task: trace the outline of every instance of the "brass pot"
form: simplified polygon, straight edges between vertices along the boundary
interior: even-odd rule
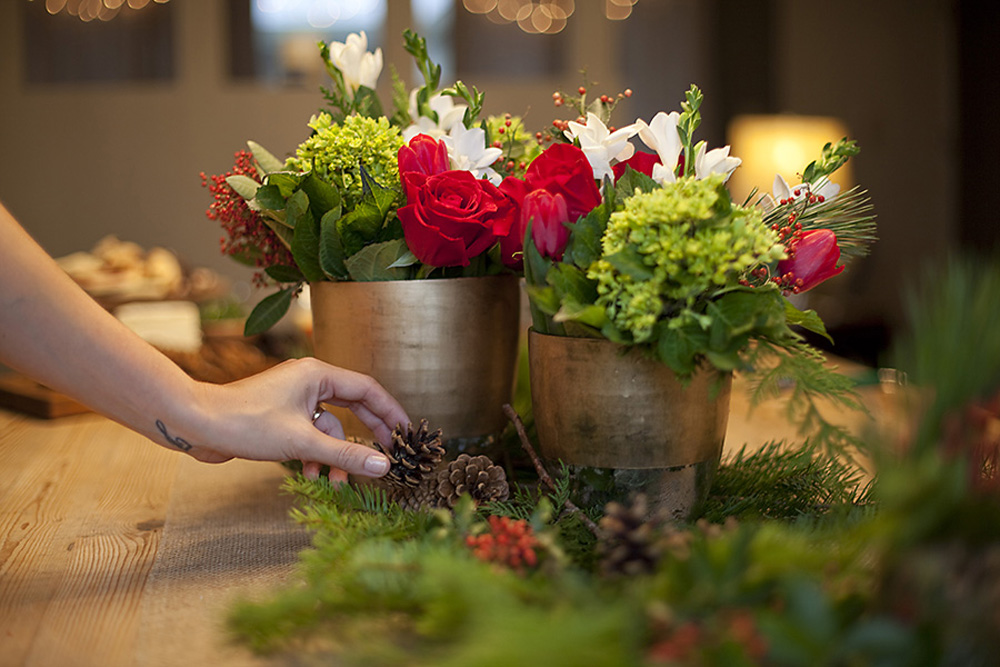
[[[609,498],[623,498],[638,490],[646,494],[653,509],[662,508],[679,517],[686,516],[697,503],[704,500],[720,460],[728,419],[732,376],[703,368],[684,385],[665,364],[605,339],[563,337],[541,334],[532,330],[528,338],[532,403],[541,456],[588,472],[580,478],[595,481],[595,491],[606,491]]]
[[[373,282],[323,282],[311,284],[314,356],[334,365],[371,375],[399,400],[412,420],[427,419],[432,428],[441,427],[446,438],[473,438],[501,431],[507,422],[501,406],[511,400],[519,333],[520,298],[516,276]],[[370,440],[371,433],[348,409],[328,407],[341,421],[348,436]]]

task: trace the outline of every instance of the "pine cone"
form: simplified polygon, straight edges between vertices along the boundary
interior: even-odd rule
[[[390,469],[383,479],[390,485],[404,486],[412,488],[419,487],[424,479],[437,468],[445,453],[445,449],[441,441],[441,428],[429,433],[427,420],[421,420],[419,427],[415,432],[409,423],[405,432],[399,424],[392,433],[393,451],[388,451],[376,442],[375,447],[387,456],[390,462]]]
[[[431,509],[437,507],[440,501],[440,497],[437,491],[437,480],[433,476],[425,479],[420,485],[413,487],[402,485],[395,485],[387,484],[382,486],[386,491],[388,499],[394,502],[404,509],[412,511]]]
[[[468,493],[478,505],[497,500],[506,500],[509,496],[509,489],[504,468],[494,464],[485,454],[473,457],[467,454],[461,454],[437,474],[437,489],[441,506],[453,508],[462,493]]]
[[[664,547],[658,526],[658,517],[647,519],[648,508],[645,496],[639,493],[627,507],[617,502],[608,503],[605,508],[605,516],[598,522],[604,534],[598,545],[598,552],[601,558],[601,570],[606,575],[625,575],[629,576],[653,572],[664,551]]]

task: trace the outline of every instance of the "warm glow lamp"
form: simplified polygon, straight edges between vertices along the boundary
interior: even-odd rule
[[[849,136],[846,126],[836,118],[811,116],[781,115],[747,115],[735,117],[728,126],[728,142],[731,147],[731,154],[742,159],[742,164],[732,175],[728,185],[735,201],[742,203],[755,186],[761,194],[771,192],[775,174],[781,174],[790,185],[800,182],[800,174],[811,161],[819,158],[824,145]],[[850,161],[831,176],[831,180],[841,186],[841,192],[853,186]]]

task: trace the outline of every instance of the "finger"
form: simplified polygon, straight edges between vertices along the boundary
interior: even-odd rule
[[[339,485],[348,482],[348,474],[346,471],[336,468],[331,468],[328,476],[331,483],[335,485]]]
[[[407,424],[410,420],[400,403],[375,380],[369,376],[342,369],[332,369],[337,371],[333,377],[327,376],[330,381],[325,394],[320,398],[332,404],[349,407],[372,432],[384,431],[386,438],[396,424]]]
[[[320,432],[316,429],[310,429],[312,434],[302,439],[299,457],[305,460],[319,462],[341,470],[348,474],[371,477],[380,477],[389,470],[389,462],[386,456],[365,445],[334,438]]]
[[[318,462],[312,461],[308,461],[303,463],[303,468],[302,473],[307,479],[314,480],[318,479],[322,465]]]

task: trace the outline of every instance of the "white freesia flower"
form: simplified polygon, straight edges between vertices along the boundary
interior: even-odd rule
[[[770,210],[783,203],[794,200],[800,197],[807,196],[811,193],[826,200],[832,199],[839,194],[840,186],[832,182],[825,176],[813,184],[804,183],[791,187],[780,174],[776,174],[772,187],[773,197],[769,196],[764,199],[765,210]]]
[[[695,175],[697,179],[702,179],[713,173],[720,173],[725,175],[725,180],[728,180],[732,173],[742,162],[741,158],[730,157],[730,146],[706,151],[706,145],[702,142],[698,148],[695,160]]]
[[[343,76],[345,85],[353,95],[361,85],[374,90],[383,66],[382,50],[378,48],[374,53],[367,52],[368,42],[365,32],[361,30],[360,34],[352,33],[347,36],[346,43],[336,42],[331,42],[329,46],[331,60]]]
[[[455,104],[453,96],[437,93],[429,99],[428,104],[432,111],[437,114],[438,120],[436,121],[432,118],[418,115],[416,97],[419,89],[415,89],[410,93],[409,114],[415,122],[402,131],[402,136],[407,142],[414,136],[418,134],[426,134],[437,139],[443,138],[456,125],[462,123],[468,106],[463,104]]]
[[[456,170],[466,170],[472,172],[476,178],[487,178],[497,186],[503,180],[498,173],[490,167],[504,152],[499,148],[486,147],[486,140],[485,131],[481,128],[466,129],[461,122],[452,127],[448,135],[441,138],[447,148],[452,168]]]
[[[655,115],[649,124],[638,118],[635,123],[639,137],[647,147],[657,153],[661,163],[653,166],[652,178],[660,184],[676,182],[676,170],[682,146],[677,127],[680,116],[678,112],[665,113],[661,111]]]
[[[568,128],[564,133],[570,140],[578,140],[581,148],[594,171],[595,180],[602,181],[607,176],[612,176],[611,160],[623,161],[629,159],[634,154],[634,146],[628,141],[638,130],[634,124],[610,132],[598,116],[589,112],[586,125],[572,121],[568,123]]]

